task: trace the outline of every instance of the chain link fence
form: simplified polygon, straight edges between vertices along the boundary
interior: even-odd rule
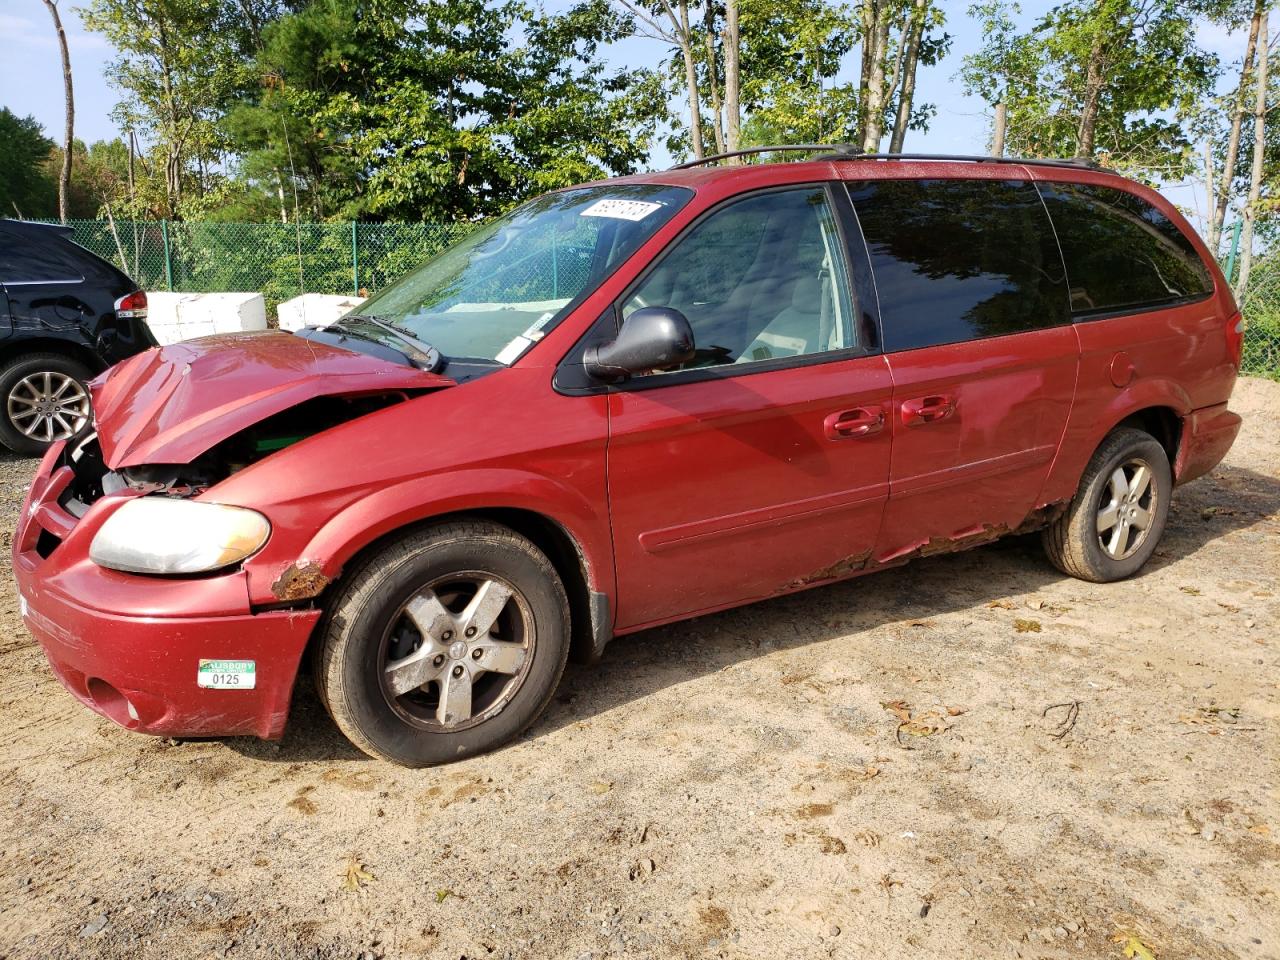
[[[436,254],[472,229],[469,224],[395,223],[317,223],[313,224],[108,221],[69,221],[74,241],[125,270],[143,289],[193,292],[245,291],[262,293],[272,314],[277,303],[303,293],[353,294],[374,292]]]
[[[1246,323],[1244,336],[1242,372],[1280,380],[1280,253],[1276,253],[1262,259],[1251,268],[1248,288],[1241,297],[1241,307]]]

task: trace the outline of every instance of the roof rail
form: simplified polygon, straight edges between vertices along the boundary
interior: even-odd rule
[[[1083,158],[1029,158],[981,155],[915,153],[866,153],[849,144],[824,145],[818,144],[789,144],[765,147],[755,147],[704,157],[676,165],[669,169],[685,169],[713,163],[730,158],[764,153],[796,151],[800,152],[831,151],[813,159],[827,161],[850,160],[905,161],[920,160],[1040,166],[1100,170],[1106,169],[1091,159]]]

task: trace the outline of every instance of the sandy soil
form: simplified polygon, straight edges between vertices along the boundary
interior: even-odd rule
[[[1228,461],[1211,476],[1179,491],[1163,546],[1141,577],[1101,587],[1057,575],[1027,537],[616,641],[600,667],[572,667],[549,713],[513,748],[446,768],[409,772],[362,758],[338,736],[304,682],[282,744],[245,740],[171,743],[129,734],[87,712],[59,687],[19,620],[11,582],[0,590],[0,957],[439,957],[443,958],[764,957],[900,958],[1087,957],[1278,958],[1280,946],[1280,383],[1242,381],[1235,402],[1247,425]],[[32,461],[0,462],[4,552]]]

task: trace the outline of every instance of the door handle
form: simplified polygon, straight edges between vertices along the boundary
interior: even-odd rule
[[[901,405],[901,415],[904,425],[909,426],[921,425],[946,419],[956,412],[956,399],[950,395],[930,395],[904,401]]]
[[[833,440],[847,439],[868,436],[878,433],[883,429],[885,417],[883,407],[859,407],[830,414],[824,420],[823,425],[826,438]]]

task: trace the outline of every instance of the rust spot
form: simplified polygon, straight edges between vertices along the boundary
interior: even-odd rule
[[[861,571],[867,567],[871,557],[872,551],[868,550],[844,558],[826,567],[820,569],[808,575],[792,581],[786,585],[783,589],[792,589],[807,586],[824,581],[838,579]]]
[[[288,567],[271,586],[272,594],[280,601],[293,601],[307,599],[317,596],[327,587],[329,580],[323,573],[320,563],[313,561],[302,561]]]

